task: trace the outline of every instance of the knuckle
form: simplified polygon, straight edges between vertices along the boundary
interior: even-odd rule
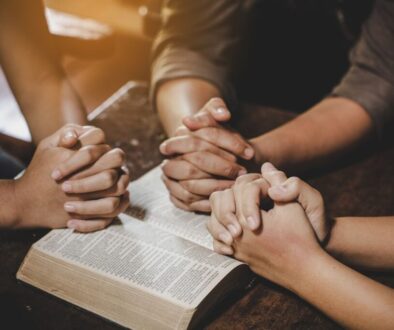
[[[235,185],[242,185],[247,182],[258,179],[262,176],[261,175],[253,173],[248,173],[250,174],[245,174],[236,178],[235,183]]]
[[[212,193],[209,198],[210,203],[214,203],[212,204],[216,203],[216,201],[220,198],[220,194],[224,193],[222,192],[224,191],[216,191]]]
[[[301,185],[301,179],[297,177],[293,176],[294,177],[290,177],[288,180],[289,185],[293,187],[293,189],[298,190],[299,190],[299,189]]]
[[[106,139],[106,138],[105,134],[103,130],[99,128],[96,128],[96,133],[94,134],[97,134],[99,140],[101,141],[105,141]]]
[[[86,146],[81,149],[81,152],[83,152],[83,154],[87,162],[90,162],[94,160],[95,158],[95,152],[92,146]]]
[[[186,171],[188,177],[193,177],[197,175],[198,171],[195,167],[189,164],[188,165]]]
[[[190,192],[195,190],[196,186],[196,181],[194,180],[186,180],[182,182],[183,187],[187,190],[190,191]]]
[[[208,128],[203,128],[200,130],[204,136],[210,140],[215,142],[218,140],[219,136],[219,129],[215,127],[206,127]]]
[[[186,189],[183,193],[183,198],[184,202],[188,204],[192,203],[195,199],[193,195],[189,192]]]
[[[199,150],[201,148],[202,144],[201,140],[200,139],[196,139],[196,138],[191,137],[188,139],[192,140],[190,141],[193,149],[195,150]]]
[[[224,176],[229,177],[236,177],[238,172],[238,169],[235,167],[231,165],[227,165],[224,169],[223,171],[224,175]]]
[[[219,97],[213,97],[208,101],[207,105],[210,106],[224,106],[224,101]]]

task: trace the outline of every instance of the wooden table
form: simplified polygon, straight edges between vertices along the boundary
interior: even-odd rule
[[[16,232],[8,231],[0,231],[0,329],[120,329],[116,325],[90,313],[15,280],[15,274],[30,246],[47,232],[42,230]],[[324,194],[328,210],[335,215],[394,215],[394,147],[387,147],[375,154],[364,158],[359,162],[341,167],[330,173],[321,174],[310,181]],[[211,317],[205,321],[204,327],[211,329],[335,329],[339,327],[311,306],[292,294],[263,279],[259,279],[257,285],[243,297],[234,297],[215,311]],[[105,129],[110,144],[123,148],[128,154],[128,165],[135,179],[162,161],[157,145],[165,138],[156,115],[147,104],[146,88],[143,84],[129,83],[116,95],[94,113],[94,124]],[[292,118],[292,114],[269,108],[246,105],[237,125],[240,131],[250,136],[269,130]],[[374,274],[372,275],[387,284],[394,286],[394,275]]]

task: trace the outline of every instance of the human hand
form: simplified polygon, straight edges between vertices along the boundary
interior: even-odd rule
[[[247,172],[245,168],[237,162],[237,157],[250,160],[254,154],[253,148],[239,134],[221,126],[218,121],[227,121],[232,116],[220,98],[213,98],[195,115],[184,119],[184,126],[178,129],[176,136],[165,141],[160,147],[161,153],[167,157],[174,157],[165,161],[163,165],[163,180],[170,192],[170,197],[175,205],[185,210],[209,212],[210,208],[208,198],[212,192],[225,189],[232,185],[236,177]]]
[[[274,207],[268,211],[261,211],[261,215],[264,220],[264,226],[254,231],[245,228],[240,237],[234,240],[232,247],[234,257],[239,260],[248,264],[252,271],[294,292],[301,282],[306,268],[311,267],[311,264],[321,256],[323,251],[319,244],[314,231],[307,216],[299,203],[291,202],[293,203],[274,203]]]
[[[294,279],[294,275],[302,266],[304,260],[319,252],[320,248],[315,233],[305,212],[300,204],[294,202],[290,203],[274,203],[274,207],[268,211],[259,210],[260,218],[264,219],[264,225],[255,230],[250,230],[244,220],[240,220],[236,214],[237,199],[234,187],[211,195],[212,211],[211,219],[207,223],[208,229],[214,238],[214,250],[219,253],[231,255],[248,264],[254,272],[290,289]],[[267,192],[269,185],[261,176],[254,174],[254,181],[251,174],[248,180],[249,188]],[[231,226],[237,231],[235,236]],[[240,228],[242,223],[244,227]]]
[[[127,174],[120,171],[124,158],[123,152],[115,149],[111,151],[109,146],[104,144],[104,135],[101,130],[91,127],[83,127],[76,125],[66,125],[65,127],[41,142],[31,163],[24,176],[16,182],[17,195],[21,205],[20,220],[21,226],[28,227],[36,226],[54,228],[68,226],[82,232],[92,231],[101,229],[108,225],[118,213],[123,211],[128,206],[128,195],[126,190],[129,179]],[[73,147],[78,141],[82,147],[77,150],[67,149],[59,146]],[[58,183],[51,178],[51,174],[59,179]],[[59,168],[61,176],[53,175]],[[88,143],[100,143],[96,145],[83,145]],[[67,177],[67,182],[61,179]]]
[[[331,227],[331,223],[325,213],[323,200],[321,194],[316,190],[298,178],[294,177],[288,179],[282,171],[278,171],[271,163],[265,163],[262,167],[262,174],[249,174],[238,178],[231,190],[220,193],[215,193],[211,197],[212,216],[208,223],[208,227],[216,242],[215,242],[218,252],[226,254],[232,254],[232,250],[230,246],[234,239],[240,236],[244,228],[251,230],[258,230],[263,224],[260,209],[260,200],[269,198],[276,202],[286,203],[295,201],[301,204],[306,213],[319,241],[323,243],[328,236]]]

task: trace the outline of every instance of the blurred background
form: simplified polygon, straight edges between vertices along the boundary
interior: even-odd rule
[[[90,112],[129,80],[149,80],[149,62],[151,41],[157,32],[159,25],[159,13],[162,0],[45,0],[46,16],[50,32],[56,36],[58,46],[63,55],[62,63],[67,74],[81,97],[86,109]],[[32,140],[27,127],[0,67],[0,139],[6,140],[10,136],[26,141]]]

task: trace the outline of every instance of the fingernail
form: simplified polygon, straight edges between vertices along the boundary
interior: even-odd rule
[[[67,227],[70,229],[75,229],[77,228],[77,224],[72,220],[69,220],[67,223]]]
[[[227,232],[222,232],[224,233],[219,234],[219,239],[223,242],[227,244],[231,244],[233,239],[231,235]]]
[[[234,237],[236,237],[237,236],[239,232],[236,227],[232,224],[231,224],[227,226],[228,229],[233,236]]]
[[[246,169],[242,169],[238,172],[238,176],[244,175],[248,172],[247,171]]]
[[[66,140],[67,139],[73,139],[77,138],[77,137],[74,131],[67,131],[64,136]]]
[[[255,218],[251,216],[249,216],[246,220],[250,229],[253,230],[257,229],[259,225],[259,221]]]
[[[163,161],[160,166],[162,167],[166,166],[164,165],[169,161],[166,159],[164,160]]]
[[[62,175],[60,171],[57,169],[56,169],[52,172],[51,176],[54,180],[58,180],[61,179]]]
[[[254,150],[251,148],[247,147],[244,151],[244,156],[248,158],[248,159],[253,157],[254,155]]]
[[[166,153],[167,142],[163,142],[160,146],[159,148],[161,153]]]
[[[264,171],[269,171],[276,170],[276,169],[271,163],[267,162],[263,164],[261,170]]]
[[[67,202],[64,206],[64,209],[68,212],[75,212],[76,208],[74,204],[68,203]]]
[[[62,186],[63,191],[67,192],[71,192],[72,191],[72,187],[71,183],[70,183],[67,181],[63,183]]]
[[[215,112],[220,115],[227,114],[228,111],[226,111],[228,110],[222,107],[215,109]]]

